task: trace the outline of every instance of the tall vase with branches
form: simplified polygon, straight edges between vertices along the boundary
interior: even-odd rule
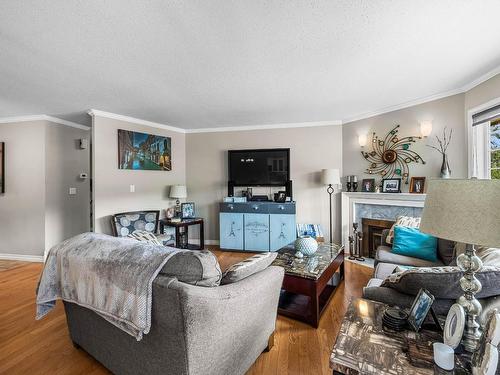
[[[453,129],[450,129],[448,135],[446,126],[443,131],[442,139],[436,135],[436,138],[438,143],[438,147],[431,145],[426,145],[438,151],[442,156],[442,163],[440,175],[441,178],[451,178],[451,170],[449,166],[447,154],[447,150],[450,143],[452,137]]]

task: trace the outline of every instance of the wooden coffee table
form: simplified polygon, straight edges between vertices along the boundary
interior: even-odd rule
[[[455,372],[446,372],[433,364],[432,343],[437,342],[442,342],[442,333],[423,329],[418,332],[407,330],[399,332],[387,329],[382,326],[383,313],[388,306],[382,303],[361,299],[356,299],[351,302],[343,319],[342,324],[330,357],[330,366],[334,374],[357,375],[365,374],[378,375],[423,375],[446,374],[462,375],[471,374],[470,365],[470,356],[466,353],[455,356]]]
[[[279,304],[278,313],[307,323],[317,328],[322,314],[334,292],[344,276],[344,251],[342,246],[334,244],[321,244],[315,254],[300,259],[294,257],[295,251],[292,244],[279,250],[273,265],[284,267],[285,272]],[[338,270],[336,286],[329,282]]]

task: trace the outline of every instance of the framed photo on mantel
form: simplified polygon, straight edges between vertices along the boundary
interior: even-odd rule
[[[389,179],[383,179],[382,182],[382,193],[400,193],[401,191],[401,178],[391,178]]]
[[[424,177],[412,177],[410,182],[410,186],[409,191],[411,193],[419,194],[423,194],[424,192],[425,182],[426,178]]]
[[[364,192],[375,192],[375,179],[364,179],[362,180],[361,191]]]

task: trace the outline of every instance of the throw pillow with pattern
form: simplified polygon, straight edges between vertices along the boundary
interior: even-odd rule
[[[236,282],[252,275],[265,269],[276,259],[277,253],[267,252],[269,253],[264,253],[255,255],[251,257],[233,265],[224,272],[221,284],[228,284]]]
[[[136,240],[139,241],[147,242],[154,245],[162,245],[162,244],[154,234],[150,232],[143,230],[135,230],[135,231],[127,236],[128,237]]]
[[[398,216],[400,217],[397,217],[396,221],[391,228],[387,236],[386,241],[387,243],[392,244],[393,242],[394,234],[394,230],[396,226],[399,226],[415,228],[419,228],[421,219],[420,217]]]

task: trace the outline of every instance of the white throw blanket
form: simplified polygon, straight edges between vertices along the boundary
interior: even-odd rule
[[[36,319],[42,319],[54,306],[58,298],[91,309],[116,326],[133,336],[139,341],[143,335],[148,333],[151,327],[152,285],[154,279],[171,256],[181,250],[155,245],[126,238],[118,238],[96,233],[83,233],[54,246],[49,253],[41,276],[37,292],[37,308]]]

